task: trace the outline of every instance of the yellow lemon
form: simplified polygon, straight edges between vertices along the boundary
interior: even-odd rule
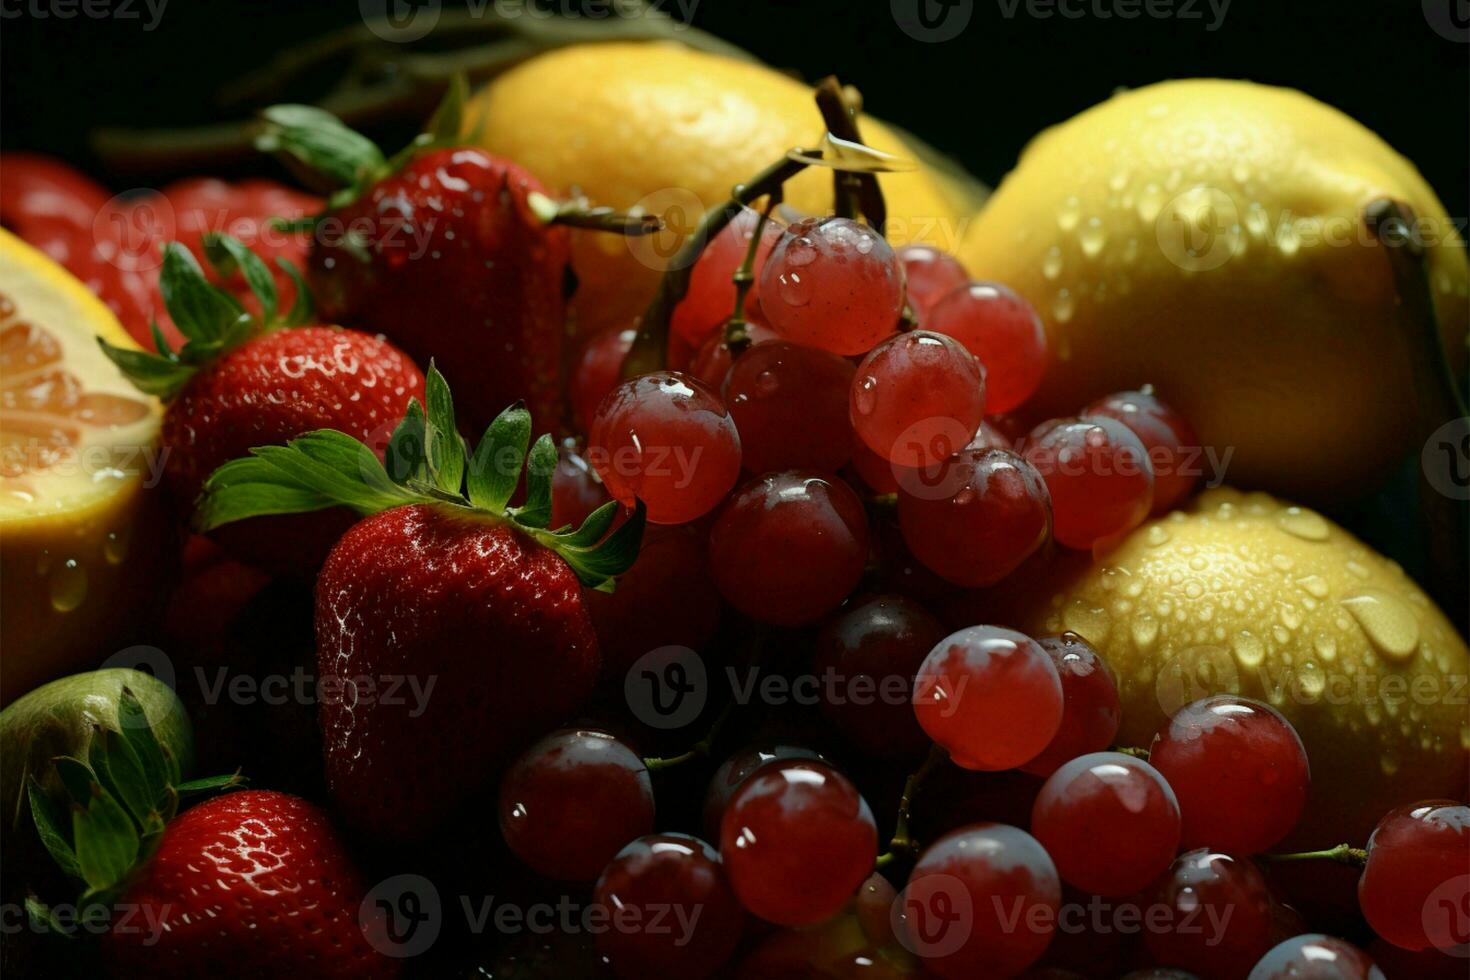
[[[98,348],[98,335],[118,346],[135,346],[110,311],[66,270],[7,232],[0,231],[0,703],[9,703],[44,680],[76,670],[129,640],[128,630],[159,588],[155,572],[171,549],[157,490],[150,490],[163,464],[157,446],[161,409],[157,400],[140,394]]]
[[[1184,704],[1211,693],[1229,692],[1256,699],[1277,708],[1297,729],[1308,751],[1313,784],[1307,812],[1287,846],[1329,846],[1345,840],[1360,847],[1380,816],[1393,806],[1433,797],[1461,797],[1470,773],[1470,651],[1443,614],[1400,568],[1315,511],[1282,503],[1272,496],[1223,488],[1203,493],[1190,508],[1147,522],[1105,554],[1067,558],[1050,571],[1041,589],[1032,584],[1007,612],[1019,627],[1037,635],[1071,629],[1088,639],[1115,669],[1123,705],[1122,744],[1145,747],[1168,716]]]
[[[677,233],[693,228],[699,214],[729,197],[732,187],[756,174],[794,146],[814,144],[826,131],[810,87],[764,66],[691,49],[673,42],[581,44],[537,56],[494,80],[470,101],[465,126],[487,150],[523,164],[556,194],[583,193],[593,204],[624,208],[640,206],[663,217]],[[580,282],[574,305],[580,332],[630,320],[648,304],[661,269],[677,244],[677,236],[657,236],[662,242],[627,240],[604,233],[576,232],[572,262]],[[924,241],[953,250],[957,247],[962,209],[950,200],[954,190],[938,175],[922,170],[879,177],[889,212],[888,233],[895,242]],[[832,208],[832,172],[814,167],[786,184],[786,203],[805,213],[825,213]],[[913,159],[900,137],[876,120],[864,116],[860,123],[864,140],[879,149]]]
[[[1408,350],[1420,337],[1405,337],[1393,317],[1396,299],[1387,256],[1361,226],[1363,206],[1386,195],[1413,206],[1429,243],[1430,280],[1447,349],[1463,365],[1467,325],[1467,266],[1461,239],[1437,198],[1413,165],[1360,123],[1298,91],[1222,79],[1166,82],[1121,94],[1037,136],[967,230],[961,255],[972,275],[1004,281],[1036,304],[1056,353],[1035,404],[1042,413],[1071,414],[1092,397],[1149,381],[1187,415],[1208,445],[1233,448],[1231,482],[1313,499],[1359,494],[1413,447],[1415,401]]]

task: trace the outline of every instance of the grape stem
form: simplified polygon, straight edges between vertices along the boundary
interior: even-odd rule
[[[645,767],[651,772],[673,768],[698,759],[706,758],[712,753],[713,745],[721,731],[733,712],[735,701],[732,699],[726,703],[704,737],[684,752],[674,756],[664,757],[650,757],[643,760]]]
[[[834,170],[834,209],[837,216],[855,219],[860,211],[870,225],[882,236],[886,223],[886,205],[876,176],[869,173],[856,173]],[[863,144],[856,117],[862,100],[856,89],[842,86],[836,76],[827,76],[816,85],[816,101],[828,130],[833,136],[851,143]]]
[[[932,746],[929,754],[924,763],[909,776],[905,784],[899,803],[893,836],[885,853],[877,858],[875,867],[882,868],[896,860],[899,855],[914,856],[920,851],[920,844],[912,839],[909,826],[912,802],[921,784],[930,773],[948,758],[947,752],[937,744]]]
[[[1112,746],[1108,751],[1146,760],[1151,752],[1147,749],[1129,746]]]
[[[1368,855],[1366,849],[1356,848],[1344,843],[1328,849],[1284,854],[1262,854],[1257,856],[1259,860],[1275,863],[1282,863],[1315,860],[1327,860],[1352,867],[1360,868],[1365,867]]]
[[[766,202],[759,214],[752,238],[748,245],[741,263],[732,276],[736,294],[733,313],[726,327],[725,343],[730,349],[732,358],[739,355],[749,344],[750,340],[744,313],[746,298],[754,282],[754,264],[764,231],[773,209],[780,204],[783,197],[783,188],[778,187],[766,196]]]

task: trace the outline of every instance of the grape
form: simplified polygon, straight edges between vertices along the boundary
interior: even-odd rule
[[[1272,948],[1250,971],[1248,980],[1385,980],[1384,975],[1364,952],[1342,940],[1318,934],[1305,934],[1290,938]]]
[[[1239,980],[1272,945],[1272,903],[1265,881],[1253,863],[1203,848],[1182,853],[1152,890],[1151,900],[1164,910],[1162,916],[1150,909],[1150,927],[1145,930],[1145,945],[1158,964],[1188,969],[1204,980]]]
[[[965,448],[970,449],[995,449],[1014,450],[1015,446],[1012,440],[990,420],[983,420],[969,443]]]
[[[836,471],[849,461],[852,440],[847,407],[855,367],[847,359],[823,350],[800,347],[783,341],[752,346],[736,359],[723,384],[723,397],[740,434],[744,469],[757,474],[775,470],[803,468]]]
[[[623,742],[601,731],[565,730],[546,736],[521,755],[505,773],[500,787],[499,826],[509,848],[533,871],[554,879],[574,882],[593,881],[625,842],[653,831],[654,799],[650,777],[642,759]]]
[[[604,674],[620,685],[625,674],[641,656],[664,646],[683,646],[697,651],[703,649],[717,630],[722,606],[720,596],[709,573],[706,536],[695,526],[648,526],[634,564],[618,578],[617,588],[611,593],[586,588],[582,599],[589,613],[602,650]]]
[[[948,457],[969,443],[982,422],[986,401],[985,372],[981,364],[954,339],[926,331],[913,331],[896,336],[873,349],[858,366],[850,398],[850,417],[853,429],[869,448],[888,461],[910,469],[930,466]]]
[[[720,853],[734,891],[747,910],[769,922],[791,927],[819,923],[840,911],[872,869],[878,851],[875,820],[865,800],[845,777],[823,762],[794,761],[758,770],[732,796],[722,817]]]
[[[1137,435],[1148,451],[1154,475],[1154,493],[1152,513],[1161,514],[1169,510],[1191,492],[1199,474],[1199,440],[1187,419],[1157,398],[1150,384],[1138,390],[1116,393],[1093,402],[1082,411],[1082,418],[1109,417],[1121,422]]]
[[[1085,754],[1102,751],[1112,744],[1121,723],[1121,706],[1116,682],[1110,667],[1082,637],[1069,631],[1060,635],[1039,638],[1037,642],[1051,656],[1060,676],[1063,693],[1063,715],[1057,734],[1043,752],[1020,768],[1037,775],[1049,776],[1064,763]]]
[[[873,229],[844,217],[814,217],[801,220],[788,229],[766,263],[760,276],[761,306],[773,329],[786,340],[844,355],[861,355],[896,331],[903,306],[903,271],[887,241]]]
[[[1054,420],[1037,427],[1026,440],[1023,455],[1042,475],[1051,494],[1054,538],[1064,546],[1085,551],[1101,540],[1134,528],[1147,517],[1152,502],[1153,480],[1147,453],[1141,441],[1124,424],[1108,418]]]
[[[1431,800],[1397,808],[1382,817],[1367,844],[1368,860],[1358,886],[1359,905],[1369,925],[1380,938],[1407,950],[1420,951],[1433,947],[1447,952],[1470,941],[1470,838],[1470,806],[1450,800]]]
[[[1006,286],[985,282],[973,282],[944,296],[933,308],[925,323],[926,329],[958,339],[986,368],[987,402],[991,411],[1004,412],[1020,406],[1035,392],[1045,373],[1048,361],[1047,338],[1040,318],[1028,302]]]
[[[717,331],[709,336],[694,355],[688,367],[689,373],[715,391],[721,390],[734,360],[731,350],[722,331]],[[779,338],[766,326],[751,319],[746,325],[746,333],[752,346],[763,344]]]
[[[1067,761],[1048,778],[1034,804],[1030,829],[1055,861],[1060,875],[1072,886],[1099,896],[1124,896],[1145,887],[1170,865],[1178,849],[1180,826],[1179,804],[1165,779],[1149,763],[1117,752],[1096,752]]]
[[[950,980],[1016,976],[1037,960],[1051,941],[1061,900],[1061,888],[1055,866],[1043,847],[1024,831],[1001,823],[978,823],[940,837],[922,853],[901,895],[903,945],[918,955],[928,970]]]
[[[791,760],[823,760],[820,754],[806,747],[776,743],[750,746],[729,757],[717,768],[708,785],[703,804],[703,828],[710,839],[719,840],[721,822],[725,808],[731,796],[754,772],[768,764]]]
[[[913,312],[921,321],[925,319],[938,301],[952,291],[966,285],[969,279],[968,273],[955,257],[939,249],[923,244],[908,244],[900,247],[895,253],[904,271],[906,297]]]
[[[1056,735],[1062,715],[1062,686],[1052,658],[1033,639],[1007,628],[982,625],[959,630],[940,642],[927,656],[916,679],[914,711],[926,733],[949,753],[953,762],[963,768],[993,771],[1018,767],[1036,757]]]
[[[906,757],[923,753],[930,741],[918,724],[912,709],[913,680],[926,656],[946,633],[940,622],[915,602],[900,595],[876,595],[855,603],[825,624],[817,638],[813,668],[822,684],[822,708],[826,717],[861,753],[878,758]]]
[[[580,526],[587,516],[611,499],[601,481],[586,460],[577,440],[568,437],[558,447],[558,462],[552,478],[551,527],[556,528],[568,525]]]
[[[702,840],[688,835],[671,833],[643,836],[620,849],[596,883],[593,904],[601,909],[609,928],[597,935],[597,944],[619,977],[636,980],[656,975],[686,977],[696,980],[715,974],[733,953],[742,933],[744,914],[727,881],[717,852]]]
[[[692,268],[687,295],[675,308],[671,323],[672,334],[692,349],[697,349],[710,335],[722,328],[734,312],[736,291],[733,275],[744,259],[760,215],[749,207],[742,209],[723,230],[711,239]],[[746,296],[745,304],[747,315],[752,306],[759,302],[762,270],[773,249],[782,238],[782,225],[774,217],[765,224],[755,258],[754,271],[756,278]]]
[[[1183,818],[1182,846],[1188,849],[1207,845],[1241,855],[1261,853],[1276,844],[1295,826],[1306,804],[1310,779],[1307,755],[1298,734],[1286,719],[1268,705],[1225,693],[1196,701],[1179,710],[1154,737],[1148,760],[1164,775],[1177,794]]]
[[[899,481],[898,509],[903,538],[917,559],[945,580],[967,587],[986,587],[1002,580],[1045,544],[1051,530],[1050,497],[1045,483],[1031,464],[1008,450],[966,449],[930,468],[908,474]]]
[[[854,911],[861,929],[868,940],[878,948],[891,947],[896,939],[893,932],[893,907],[897,897],[897,890],[881,872],[874,872],[861,885],[854,903]]]
[[[590,432],[599,406],[608,393],[619,383],[622,366],[637,335],[637,329],[615,325],[599,332],[588,340],[579,355],[570,383],[570,399],[574,417],[584,434]]]
[[[814,471],[784,471],[761,476],[742,487],[721,509],[710,532],[710,562],[716,585],[729,604],[755,620],[776,625],[793,626],[813,622],[839,605],[859,583],[868,554],[868,530],[862,502],[842,480]]]
[[[587,455],[614,498],[630,508],[638,498],[646,504],[648,521],[658,524],[688,523],[714,509],[736,483],[741,467],[740,441],[736,427],[720,399],[700,382],[677,372],[656,372],[623,382],[606,396],[597,411]]]
[[[875,453],[859,438],[853,433],[851,440],[851,469],[866,487],[876,494],[886,494],[895,493],[899,487],[899,475],[903,468],[897,467],[885,458]]]

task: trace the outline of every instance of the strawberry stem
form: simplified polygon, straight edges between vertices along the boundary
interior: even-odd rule
[[[649,214],[636,214],[607,207],[591,207],[584,198],[559,202],[539,192],[532,192],[527,195],[527,202],[540,220],[546,223],[614,233],[630,237],[637,237],[653,234],[663,229],[663,222],[658,216]]]

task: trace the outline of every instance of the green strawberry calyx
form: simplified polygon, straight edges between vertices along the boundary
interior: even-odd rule
[[[186,340],[178,352],[171,349],[155,321],[151,326],[157,353],[115,346],[98,337],[103,352],[139,390],[166,400],[173,398],[197,371],[239,345],[265,331],[303,325],[313,317],[313,299],[301,274],[289,260],[277,258],[277,263],[295,282],[296,296],[291,311],[281,316],[275,281],[263,259],[239,241],[225,234],[209,233],[203,237],[204,255],[221,280],[240,273],[259,303],[262,315],[256,317],[228,292],[210,283],[191,251],[177,241],[165,245],[160,276],[160,292],[169,315]]]
[[[532,417],[520,401],[504,410],[490,425],[472,452],[457,430],[451,394],[446,381],[432,362],[426,377],[424,405],[414,398],[389,440],[382,462],[369,446],[340,431],[320,428],[281,445],[253,448],[250,456],[223,463],[206,481],[194,515],[195,529],[203,532],[250,517],[315,511],[343,505],[364,517],[402,505],[431,504],[471,517],[509,522],[533,540],[561,556],[586,586],[611,592],[615,577],[630,568],[637,555],[645,523],[645,507],[639,500],[629,520],[612,530],[620,505],[611,500],[588,516],[580,527],[550,528],[552,481],[559,457],[552,436],[543,434],[531,444]],[[524,471],[525,501],[510,506]]]

